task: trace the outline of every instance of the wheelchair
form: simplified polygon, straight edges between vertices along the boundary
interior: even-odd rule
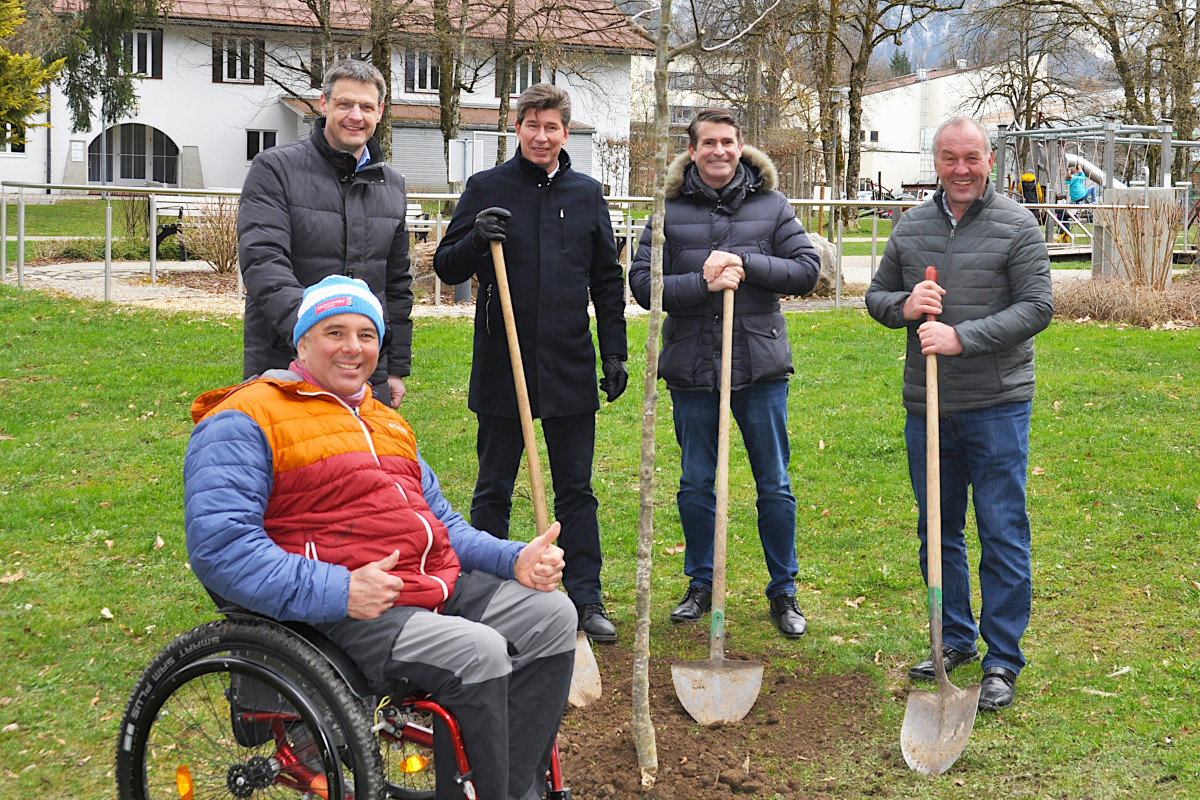
[[[359,669],[339,648],[312,627],[298,623],[282,623],[246,612],[222,609],[226,617],[189,630],[164,647],[143,671],[131,694],[121,721],[116,758],[117,796],[123,800],[206,800],[210,798],[314,798],[424,800],[433,798],[436,790],[434,728],[438,728],[437,756],[454,760],[454,781],[465,800],[476,798],[476,789],[457,722],[451,714],[429,696],[400,685],[385,693],[369,685]],[[558,750],[555,745],[546,781],[546,800],[571,800],[571,791],[563,786]]]

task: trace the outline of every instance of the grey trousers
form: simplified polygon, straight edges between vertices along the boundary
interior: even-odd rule
[[[373,620],[348,620],[316,626],[348,654],[374,685],[405,679],[412,687],[424,690],[453,714],[459,724],[480,800],[535,800],[543,796],[544,779],[568,695],[573,668],[577,611],[563,592],[540,592],[485,573],[472,572],[459,575],[453,594],[441,614],[414,607],[394,607]],[[461,790],[454,782],[455,760],[440,721],[435,724],[435,760],[438,800],[462,797]]]

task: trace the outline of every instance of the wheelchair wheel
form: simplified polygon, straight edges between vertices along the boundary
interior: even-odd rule
[[[376,725],[387,797],[397,800],[429,800],[435,796],[436,781],[432,737],[433,720],[432,715],[407,706],[400,708],[385,706],[376,711]]]
[[[384,795],[382,768],[366,710],[318,651],[283,628],[270,622],[223,620],[196,627],[177,638],[156,656],[137,681],[122,720],[116,758],[118,795],[123,800],[302,797],[377,799]]]

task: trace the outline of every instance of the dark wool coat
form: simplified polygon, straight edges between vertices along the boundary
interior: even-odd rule
[[[254,159],[243,186],[238,216],[239,258],[246,290],[244,325],[244,379],[261,374],[269,369],[285,369],[295,356],[292,335],[304,289],[330,275],[339,274],[364,280],[380,301],[391,342],[381,350],[378,367],[371,380],[378,396],[388,375],[405,376],[410,373],[412,330],[410,315],[412,302],[408,231],[405,224],[406,196],[403,178],[382,161],[382,153],[374,139],[368,141],[371,162],[355,173],[356,160],[350,154],[334,150],[326,141],[322,118],[308,140],[265,150]]]
[[[932,199],[904,213],[891,235],[865,298],[869,314],[887,327],[908,329],[903,385],[903,402],[909,412],[925,416],[925,365],[917,330],[923,320],[906,320],[901,312],[914,286],[925,279],[926,266],[937,268],[937,283],[946,290],[939,320],[954,327],[963,349],[960,355],[938,357],[939,409],[940,416],[1012,402],[1031,400],[1034,395],[1034,336],[1048,326],[1054,312],[1049,256],[1041,230],[1026,208],[996,193],[989,181],[983,196],[972,204],[954,228],[943,206],[940,186]]]
[[[667,199],[664,227],[666,242],[663,261],[663,310],[669,314],[663,326],[659,373],[672,391],[714,392],[719,389],[723,304],[721,292],[710,292],[703,275],[703,264],[714,249],[740,255],[746,275],[735,296],[732,360],[732,391],[783,378],[793,372],[790,346],[779,302],[780,295],[803,295],[813,290],[820,273],[820,259],[785,196],[776,190],[777,172],[769,157],[751,146],[744,146],[740,165],[745,170],[744,181],[723,200],[706,191],[687,152],[674,159],[667,176]],[[648,220],[630,271],[630,287],[638,304],[650,308],[651,224]]]
[[[558,172],[550,179],[544,169],[524,159],[519,150],[510,161],[470,177],[434,259],[435,272],[447,283],[458,284],[478,275],[473,356],[468,404],[475,413],[516,419],[518,414],[510,357],[490,251],[476,252],[470,237],[477,213],[494,205],[510,210],[503,249],[518,338],[533,414],[542,418],[580,415],[599,409],[595,353],[588,310],[589,295],[594,306],[600,353],[627,358],[623,279],[607,205],[598,182],[571,169],[569,156],[561,151]]]

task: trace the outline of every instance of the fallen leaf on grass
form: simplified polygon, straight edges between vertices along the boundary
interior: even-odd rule
[[[857,609],[861,603],[865,600],[865,596],[859,596],[853,600],[849,599],[844,600],[844,604],[849,607]]]
[[[0,577],[0,584],[10,584],[23,579],[24,575],[23,570],[18,570],[17,572],[11,574],[7,573],[2,577]]]
[[[1072,690],[1103,697],[1114,697],[1119,696],[1115,693],[1102,691],[1085,687],[1071,687]]]
[[[1200,590],[1200,582],[1194,581],[1190,581],[1191,585],[1198,590]]]
[[[8,733],[15,732],[20,729],[18,723],[11,723],[0,729],[0,732]]]
[[[1031,471],[1033,475],[1045,475],[1045,469],[1039,466],[1034,466]]]
[[[161,549],[165,546],[165,543],[161,536],[162,535],[157,535],[153,549],[157,551]]]
[[[1113,678],[1127,673],[1131,671],[1131,667],[1125,666],[1111,673],[1106,677]]]
[[[686,546],[684,542],[664,548],[664,553],[668,555],[673,555],[683,553],[686,551]]]
[[[108,549],[112,549],[114,545],[114,541],[110,539],[106,539],[105,538],[104,543]]]
[[[100,615],[105,619],[109,620],[114,619],[114,615],[108,607],[103,607],[100,611]]]

